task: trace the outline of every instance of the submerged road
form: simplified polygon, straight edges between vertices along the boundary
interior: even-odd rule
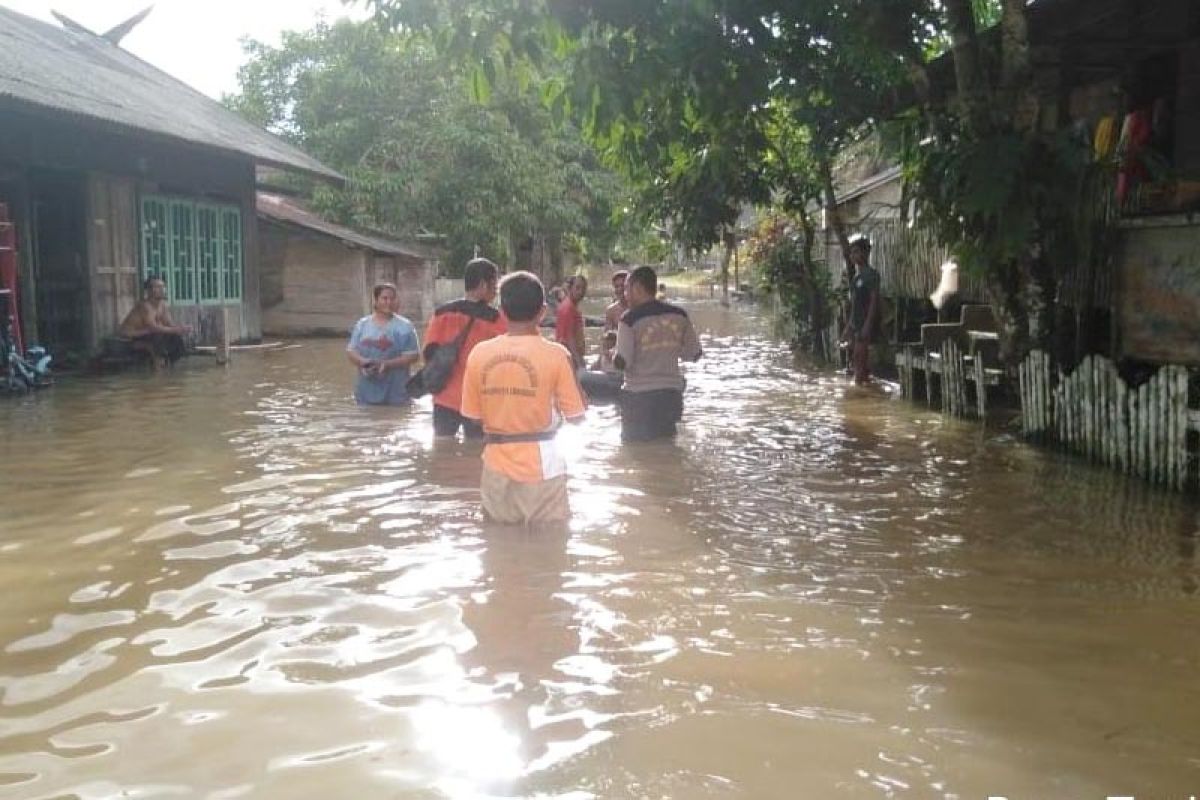
[[[1200,793],[1200,577],[1193,503],[876,393],[853,391],[842,376],[797,370],[762,318],[700,303],[692,307],[707,357],[690,371],[686,422],[676,443],[623,449],[613,408],[599,407],[569,436],[575,518],[569,529],[536,533],[484,528],[477,517],[478,448],[432,442],[428,401],[409,410],[354,408],[341,341],[310,341],[285,351],[238,354],[226,370],[195,358],[173,373],[71,381],[34,397],[0,402],[0,798],[423,798],[456,797],[679,798],[1097,798],[1120,794],[1161,798]]]

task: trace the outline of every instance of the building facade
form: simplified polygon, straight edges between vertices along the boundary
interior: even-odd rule
[[[198,343],[217,343],[226,333],[231,340],[254,341],[261,336],[255,213],[255,166],[267,164],[337,182],[341,175],[97,35],[58,28],[0,8],[6,43],[0,54],[0,203],[6,204],[16,227],[19,262],[19,308],[25,340],[50,346],[61,359],[97,352],[139,298],[143,280],[153,273],[166,279],[173,317],[195,329]]]

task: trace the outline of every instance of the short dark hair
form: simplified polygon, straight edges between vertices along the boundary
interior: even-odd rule
[[[526,271],[519,271],[507,275],[500,284],[500,298],[501,308],[508,319],[514,322],[528,322],[534,320],[545,304],[545,294],[543,285],[536,275]]]
[[[615,282],[619,278],[623,280],[627,280],[630,273],[626,270],[619,270],[611,275],[610,283]]]
[[[399,294],[397,288],[393,283],[387,282],[382,282],[375,285],[372,291],[374,300],[378,300],[381,294],[385,291],[390,289],[391,290],[398,295]]]
[[[153,282],[158,281],[166,285],[165,279],[159,273],[152,273],[147,275],[142,284],[143,290],[148,290]]]
[[[641,266],[634,269],[629,275],[628,282],[635,283],[641,286],[651,295],[657,294],[658,288],[658,282],[657,275],[653,268],[646,266]]]
[[[582,281],[585,286],[589,284],[586,276],[581,274],[577,274],[568,277],[565,282],[565,286],[569,288],[573,287],[576,282]]]
[[[464,271],[464,283],[466,291],[471,291],[483,284],[496,281],[500,271],[495,263],[486,258],[479,257],[471,260],[466,264]]]

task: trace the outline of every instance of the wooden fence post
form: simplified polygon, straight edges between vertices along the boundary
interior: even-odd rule
[[[987,386],[985,382],[985,372],[983,364],[983,359],[977,354],[973,360],[974,377],[975,381],[976,405],[977,416],[981,422],[986,421],[987,395]]]

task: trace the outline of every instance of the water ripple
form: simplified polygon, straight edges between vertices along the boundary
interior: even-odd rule
[[[534,532],[482,526],[477,515],[478,446],[432,441],[427,403],[407,410],[353,408],[339,342],[307,342],[291,350],[240,355],[226,371],[198,361],[165,376],[133,375],[83,381],[1,408],[0,463],[16,463],[0,532],[0,578],[8,590],[0,625],[0,797],[67,797],[891,797],[1042,796],[1050,774],[1060,795],[1100,795],[1115,786],[1182,796],[1197,740],[1195,674],[1200,665],[1196,510],[1187,502],[912,407],[883,392],[854,391],[835,373],[797,369],[757,315],[697,306],[706,359],[688,372],[687,421],[676,443],[622,448],[615,409],[601,405],[562,441],[572,456],[572,525]]]

